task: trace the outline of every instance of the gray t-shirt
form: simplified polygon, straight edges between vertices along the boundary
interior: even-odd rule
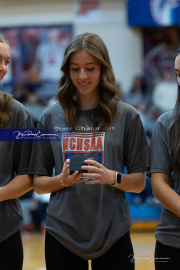
[[[96,132],[95,138],[92,129],[92,116],[96,110],[81,111],[78,125],[73,131],[68,128],[64,121],[63,110],[59,104],[54,105],[44,111],[39,120],[38,127],[58,130],[62,132],[60,141],[34,142],[30,166],[29,173],[43,175],[51,176],[55,165],[55,175],[61,174],[64,161],[71,156],[78,154],[94,152],[98,154],[98,162],[102,163],[106,168],[123,173],[125,165],[129,173],[134,173],[146,170],[149,163],[149,156],[146,138],[139,115],[133,107],[122,102],[117,102],[117,112],[109,129],[102,132]],[[131,225],[131,217],[129,207],[125,197],[125,193],[107,184],[103,185],[87,185],[83,182],[60,190],[51,194],[50,201],[47,210],[48,215],[45,229],[68,249],[77,255],[87,260],[96,258],[103,254],[121,237],[126,234]]]
[[[156,172],[167,174],[171,177],[169,183],[173,190],[180,194],[180,174],[173,170],[171,163],[170,137],[170,130],[174,121],[173,110],[170,110],[159,117],[156,123],[155,127],[151,141],[150,150],[151,166],[147,173],[150,176],[151,173]],[[155,236],[158,241],[163,244],[166,245],[178,248],[180,248],[180,218],[173,213],[168,210],[164,207],[163,207],[157,228]]]
[[[7,185],[16,175],[24,175],[28,173],[28,169],[31,153],[32,142],[8,141],[0,141],[0,187]],[[19,230],[20,230],[23,218],[21,208],[18,199],[13,199],[0,202],[0,242],[4,241]],[[23,105],[13,99],[10,108],[11,117],[7,123],[3,128],[6,129],[20,129],[33,128],[33,124],[30,117],[29,113],[25,109]]]

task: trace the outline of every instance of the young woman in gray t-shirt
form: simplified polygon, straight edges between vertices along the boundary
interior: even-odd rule
[[[177,99],[175,108],[161,115],[157,120],[153,134],[150,147],[151,167],[147,174],[151,176],[152,189],[154,196],[158,199],[163,206],[158,225],[156,230],[155,265],[155,270],[167,270],[172,269],[174,270],[179,269],[180,243],[180,49],[179,47],[175,59],[175,71],[178,83],[177,92]]]
[[[32,178],[28,174],[28,169],[31,150],[31,142],[7,141],[0,141],[0,269],[9,270],[22,270],[23,264],[23,250],[20,232],[23,218],[21,208],[17,198],[32,189]],[[10,95],[6,95],[0,91],[0,138],[2,129],[34,128],[29,114],[21,104],[13,99]],[[8,64],[10,60],[10,50],[8,42],[0,34],[0,83],[8,71]]]
[[[133,250],[129,232],[131,224],[131,218],[128,204],[126,200],[124,191],[135,192],[141,192],[145,185],[145,171],[148,165],[148,147],[143,127],[138,113],[133,107],[120,101],[115,85],[115,79],[107,49],[103,41],[97,34],[86,33],[75,37],[66,50],[61,68],[63,75],[60,80],[59,89],[57,96],[59,102],[45,110],[38,121],[38,128],[45,129],[53,129],[57,131],[60,139],[56,141],[40,141],[34,143],[29,173],[35,174],[33,181],[34,189],[37,193],[52,193],[47,210],[46,237],[45,247],[46,263],[47,270],[62,269],[88,269],[88,260],[92,260],[92,269],[134,269]],[[124,166],[128,169],[128,174],[124,174]],[[55,166],[55,176],[51,175]],[[88,172],[81,172],[83,170]]]

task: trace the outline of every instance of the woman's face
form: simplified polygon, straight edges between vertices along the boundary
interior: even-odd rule
[[[175,73],[176,71],[178,85],[180,86],[180,55],[178,55],[175,60]]]
[[[71,80],[73,84],[76,88],[79,95],[90,98],[98,94],[98,87],[100,82],[101,66],[100,62],[94,56],[87,52],[82,50],[82,51],[75,52],[71,54],[69,64],[69,72]]]
[[[10,61],[10,52],[9,45],[6,43],[4,43],[0,42],[0,81],[2,81],[2,80],[7,73],[8,71],[8,65]]]

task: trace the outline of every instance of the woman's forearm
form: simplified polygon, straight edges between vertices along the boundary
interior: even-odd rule
[[[34,175],[33,180],[33,187],[36,193],[41,194],[51,193],[61,189],[64,188],[61,183],[59,175],[51,177],[47,176],[44,176]]]
[[[124,191],[128,192],[132,192],[139,193],[143,190],[144,190],[145,186],[145,183],[146,177],[144,170],[143,172],[134,173],[130,174],[121,174],[121,183],[115,187],[117,188]]]
[[[169,185],[169,175],[161,173],[152,173],[151,176],[152,189],[154,197],[167,209],[179,217],[180,217],[180,198],[179,194],[174,191]]]
[[[69,168],[70,166],[68,158],[63,165],[63,170],[61,174],[62,175],[58,175],[51,177],[48,176],[34,175],[33,180],[33,187],[37,194],[43,194],[55,192],[63,188],[69,188],[71,185],[80,183],[84,181],[84,179],[80,179],[80,178],[82,175],[82,173],[80,173],[77,171],[70,175],[69,172]]]
[[[24,194],[30,190],[32,189],[32,176],[28,175],[18,175],[13,179],[6,185],[2,187],[0,187],[0,202],[3,201],[12,199],[17,198]]]

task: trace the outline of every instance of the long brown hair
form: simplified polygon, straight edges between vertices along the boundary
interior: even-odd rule
[[[172,126],[170,135],[171,145],[171,164],[174,170],[175,170],[178,172],[180,172],[180,87],[178,83],[178,93],[176,102],[174,110],[174,122]],[[175,58],[179,55],[180,55],[180,47],[179,47],[176,53]]]
[[[10,114],[10,105],[12,98],[12,96],[8,95],[5,94],[0,91],[0,128],[2,128],[8,121],[11,115]],[[1,35],[0,36],[0,43],[5,43],[9,45],[8,41]]]
[[[71,53],[83,50],[89,53],[98,59],[101,64],[101,70],[99,90],[99,104],[95,112],[93,119],[93,126],[94,130],[101,123],[99,130],[100,131],[110,127],[117,110],[116,100],[120,100],[120,96],[118,91],[115,86],[115,78],[108,52],[106,46],[102,40],[98,35],[91,33],[85,33],[79,35],[75,37],[67,48],[64,55],[64,60],[62,64],[61,70],[63,73],[59,83],[59,90],[57,94],[57,98],[63,109],[65,121],[68,126],[74,127],[77,125],[78,119],[80,112],[80,105],[77,98],[76,93],[76,89],[72,83],[70,78],[69,71],[69,60]]]

